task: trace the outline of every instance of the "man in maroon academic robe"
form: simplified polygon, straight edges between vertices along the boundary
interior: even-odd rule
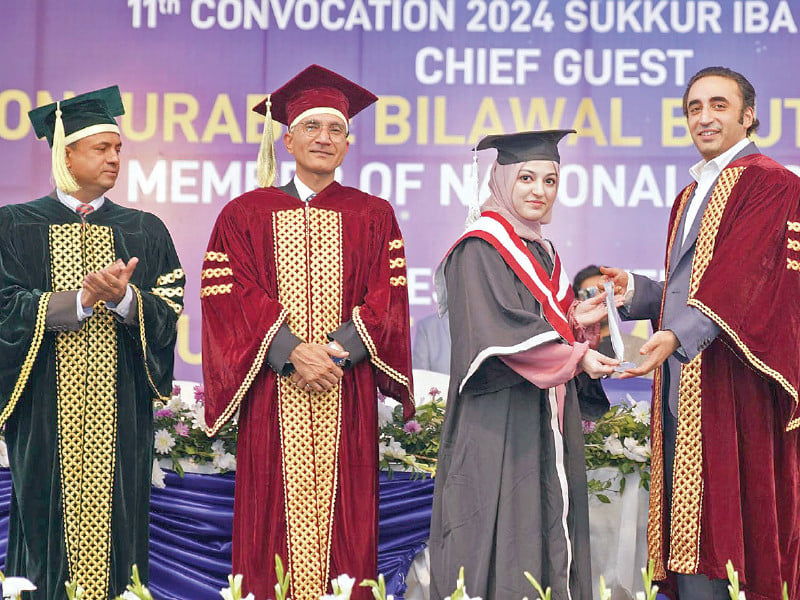
[[[233,572],[244,574],[244,588],[259,598],[274,596],[274,556],[279,554],[291,579],[290,595],[294,600],[317,599],[329,589],[328,580],[344,572],[358,580],[377,576],[378,470],[376,388],[403,403],[407,416],[413,413],[407,288],[403,240],[391,207],[386,201],[334,182],[334,172],[348,151],[348,119],[377,99],[373,94],[332,72],[313,64],[253,109],[266,115],[265,136],[259,160],[260,188],[234,199],[221,211],[212,234],[202,270],[203,362],[208,433],[212,435],[240,410],[233,537]],[[283,139],[297,166],[294,180],[282,188],[270,187],[274,167],[271,140],[272,118],[290,126]],[[368,598],[366,588],[354,588],[354,597]]]
[[[652,440],[652,478],[648,535],[650,557],[655,563],[658,580],[667,577],[680,599],[727,599],[726,563],[730,559],[750,600],[780,599],[783,582],[787,583],[790,600],[800,598],[800,416],[798,405],[800,367],[800,178],[759,152],[746,137],[756,129],[754,88],[742,75],[720,66],[702,70],[689,81],[683,102],[691,135],[703,159],[690,170],[696,181],[683,190],[674,203],[669,226],[665,282],[661,284],[614,269],[605,271],[619,285],[634,288],[628,311],[629,318],[660,318],[660,328],[642,348],[647,361],[627,374],[642,374],[663,364],[654,381]]]

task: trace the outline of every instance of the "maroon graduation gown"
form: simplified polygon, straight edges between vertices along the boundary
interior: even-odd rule
[[[212,435],[240,409],[233,539],[233,571],[244,575],[244,587],[258,598],[274,595],[274,555],[279,554],[292,576],[292,599],[317,598],[329,588],[328,579],[345,572],[359,580],[377,575],[378,470],[376,389],[403,402],[408,417],[412,412],[408,301],[403,240],[390,205],[378,198],[333,182],[307,204],[275,188],[257,189],[230,202],[220,214],[210,240],[202,274],[203,364],[208,432]],[[283,323],[303,341],[327,343],[327,335],[351,320],[370,356],[347,369],[341,384],[329,393],[303,392],[265,363],[269,346]],[[354,597],[367,590],[356,587]]]
[[[723,330],[715,341],[681,370],[670,536],[665,535],[666,508],[663,477],[663,435],[660,419],[653,419],[649,552],[662,579],[666,569],[681,573],[701,573],[713,578],[726,579],[725,563],[730,559],[738,571],[749,599],[780,598],[782,582],[787,581],[790,598],[800,598],[800,412],[797,407],[800,373],[800,179],[764,155],[752,154],[732,162],[721,174],[704,214],[696,245],[688,302],[714,321]],[[670,220],[667,260],[691,191],[691,185],[677,198]],[[656,374],[653,415],[661,414],[661,377]]]

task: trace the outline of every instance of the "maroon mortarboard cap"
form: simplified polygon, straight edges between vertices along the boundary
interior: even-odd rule
[[[329,108],[342,114],[347,122],[362,110],[377,101],[377,96],[346,78],[321,66],[314,64],[305,69],[253,108],[255,112],[266,115],[268,101],[271,105],[272,118],[288,126],[293,125],[296,119],[311,110],[322,108]]]
[[[348,125],[351,118],[378,99],[374,94],[336,73],[318,65],[311,65],[305,69],[252,109],[265,116],[264,127],[257,163],[256,175],[260,187],[270,187],[275,180],[276,164],[272,125],[273,119],[290,127],[307,115],[316,114],[332,114],[340,116]]]

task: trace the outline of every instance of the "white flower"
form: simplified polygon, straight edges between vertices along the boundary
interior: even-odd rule
[[[124,600],[140,600],[139,596],[129,590],[127,590],[122,594],[121,598]]]
[[[384,457],[391,458],[401,459],[406,456],[406,452],[403,448],[400,442],[395,441],[390,435],[388,444],[384,442],[380,442],[379,447],[379,454],[381,461]]]
[[[172,396],[165,407],[169,409],[176,413],[177,413],[183,409],[183,404],[180,396]]]
[[[8,455],[7,446],[4,440],[0,440],[0,467],[9,468],[9,460]]]
[[[379,400],[378,403],[378,423],[380,429],[393,421],[393,408],[383,401]]]
[[[242,598],[241,593],[242,574],[238,574],[234,576],[229,575],[228,577],[229,587],[220,589],[220,594],[224,600],[235,600],[239,598],[243,600],[254,600],[254,595],[250,592],[246,597]]]
[[[232,471],[236,469],[236,458],[233,454],[225,453],[217,459],[215,457],[214,463],[219,469],[224,470]]]
[[[192,425],[191,425],[193,429],[198,429],[203,430],[205,427],[204,404],[198,402],[191,407],[190,411],[191,413]]]
[[[637,401],[632,399],[629,394],[628,398],[631,404],[631,414],[635,422],[641,424],[650,424],[650,401]]]
[[[624,449],[622,444],[618,438],[618,433],[614,433],[604,439],[604,444],[603,449],[610,454],[615,456],[619,456],[624,453]]]
[[[355,583],[355,579],[346,574],[341,574],[335,579],[331,581],[334,593],[331,600],[350,600],[353,587]]]
[[[168,454],[175,445],[175,438],[167,429],[159,429],[155,434],[154,446],[157,453],[162,454]]]
[[[152,472],[151,479],[151,485],[157,488],[162,489],[166,487],[165,478],[165,472],[161,469],[159,464],[158,459],[154,459]]]
[[[23,591],[32,591],[38,588],[28,579],[21,577],[11,577],[6,577],[2,584],[2,594],[3,598],[19,599]]]
[[[650,449],[649,445],[639,445],[636,440],[627,436],[623,441],[623,448],[622,453],[629,459],[638,462],[646,462],[650,455]]]

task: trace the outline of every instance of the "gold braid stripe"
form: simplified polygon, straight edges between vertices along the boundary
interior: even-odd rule
[[[153,379],[148,365],[147,356],[147,341],[144,318],[144,309],[141,292],[137,286],[130,284],[137,298],[138,304],[138,320],[144,368],[149,383],[154,393],[155,397],[166,403],[170,400],[170,395],[161,396],[156,384]]]
[[[406,266],[406,261],[404,257],[398,257],[400,258],[390,259],[390,268],[393,269],[398,268],[402,268]]]
[[[32,367],[37,357],[45,331],[45,320],[48,306],[52,292],[44,292],[40,297],[33,332],[31,344],[24,360],[18,377],[8,402],[0,415],[0,427],[4,424],[12,413],[26,385],[31,373]]]
[[[205,432],[208,437],[214,436],[233,415],[239,407],[244,397],[262,366],[269,347],[278,330],[288,315],[287,311],[284,309],[273,324],[266,333],[261,343],[251,366],[229,404],[211,427],[206,427]]]
[[[200,293],[201,298],[203,298],[214,295],[226,294],[231,293],[233,284],[226,284],[206,286],[202,287]]]
[[[787,221],[787,226],[790,231],[796,232],[800,232],[800,222],[795,222]]]
[[[183,313],[183,306],[169,299],[159,295],[158,297],[163,301],[179,316]]]
[[[376,347],[364,323],[360,316],[360,307],[356,306],[352,312],[352,319],[358,333],[369,352],[371,362],[380,370],[389,377],[403,386],[408,390],[410,397],[413,397],[413,392],[411,388],[409,379],[401,373],[382,361],[378,355]]]
[[[654,576],[656,580],[666,579],[666,561],[664,553],[665,537],[664,525],[665,497],[663,458],[662,388],[662,368],[656,369],[654,376],[652,409],[651,470],[651,485],[647,534],[649,559],[654,562]],[[670,230],[665,263],[665,273],[669,274],[669,267],[672,249],[683,213],[696,184],[692,184],[685,189],[680,199],[672,230]],[[666,280],[659,313],[662,316],[665,299]]]
[[[701,510],[703,499],[702,381],[702,353],[681,368],[679,387],[679,404],[678,427],[675,452],[672,496],[669,569],[679,573],[695,574],[698,567],[701,530]],[[744,167],[724,168],[717,181],[710,199],[703,213],[694,252],[689,289],[689,304],[695,296],[705,273],[713,258],[717,233],[731,193],[744,171]]]
[[[158,277],[156,281],[156,286],[162,286],[174,283],[180,279],[185,279],[185,271],[181,268],[176,268],[170,273],[165,274]]]
[[[155,287],[150,290],[153,294],[163,298],[164,297],[172,298],[173,297],[184,297],[184,287]]]
[[[329,575],[331,540],[337,483],[338,452],[341,427],[341,384],[324,393],[310,393],[299,389],[285,377],[278,378],[278,399],[287,536],[293,600],[315,600],[324,593]],[[303,209],[280,211],[273,216],[273,233],[279,301],[289,312],[288,325],[292,333],[301,339],[320,344],[327,343],[327,333],[341,326],[343,274],[342,225],[340,212],[307,207]]]
[[[229,262],[229,258],[226,253],[211,251],[206,252],[204,257],[204,261],[219,262]]]
[[[201,279],[216,278],[226,276],[233,276],[233,271],[229,266],[224,268],[215,268],[205,269],[201,271]]]
[[[792,259],[791,259],[787,257],[787,269],[790,269],[800,271],[800,261]]]
[[[395,277],[390,277],[390,284],[395,287],[400,286],[405,286],[407,282],[407,280],[405,276],[397,276]]]
[[[787,245],[788,249],[796,251],[800,251],[800,240],[797,240],[789,238],[787,240]]]
[[[395,250],[400,249],[404,247],[404,243],[403,239],[399,238],[398,239],[392,240],[389,243],[389,249],[391,250]]]
[[[58,443],[64,537],[70,580],[81,585],[89,598],[106,598],[108,593],[111,553],[111,526],[116,450],[117,418],[117,363],[118,349],[116,320],[102,301],[95,305],[93,314],[83,324],[80,330],[56,333],[56,364]],[[50,225],[49,238],[52,287],[55,292],[79,288],[86,272],[101,270],[115,258],[113,231],[109,227],[87,224]]]

